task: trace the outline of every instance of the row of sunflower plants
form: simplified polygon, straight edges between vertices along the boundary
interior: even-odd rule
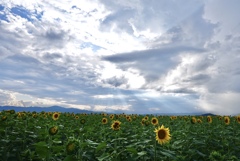
[[[24,161],[29,160],[40,161],[88,161],[100,160],[98,161],[112,160],[116,161],[125,160],[133,161],[140,160],[156,160],[173,160],[177,161],[194,160],[207,160],[218,161],[233,160],[240,160],[240,141],[239,137],[240,131],[240,116],[167,116],[124,114],[110,114],[102,113],[82,114],[51,112],[16,112],[12,110],[0,112],[0,158],[4,161]]]

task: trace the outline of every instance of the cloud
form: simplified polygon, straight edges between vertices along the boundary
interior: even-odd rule
[[[105,80],[103,80],[103,82],[110,85],[114,87],[118,87],[125,86],[123,87],[127,88],[129,87],[124,85],[126,85],[128,81],[127,78],[126,78],[123,76],[118,78],[115,76],[110,78],[109,78]]]
[[[147,113],[154,112],[186,112],[209,111],[223,113],[239,112],[236,106],[240,87],[238,82],[240,70],[238,63],[240,58],[238,55],[240,39],[239,28],[240,19],[236,16],[238,12],[237,1],[225,2],[227,1],[210,2],[197,0],[171,1],[83,1],[66,1],[62,2],[54,0],[48,1],[15,1],[1,0],[0,5],[0,78],[0,99],[5,104],[18,104],[23,106],[36,105],[61,105],[69,107],[84,108],[93,110],[118,111],[123,109],[129,112]],[[229,109],[224,108],[228,105]]]
[[[177,46],[175,47],[164,47],[157,49],[152,49],[140,51],[135,51],[128,53],[117,54],[115,55],[109,56],[105,56],[101,59],[114,63],[117,63],[118,67],[123,70],[125,70],[129,68],[133,68],[139,70],[137,71],[141,71],[140,74],[143,75],[147,83],[158,80],[162,76],[166,74],[171,69],[175,67],[179,64],[178,55],[179,53],[190,52],[194,53],[196,52],[200,53],[205,51],[202,49],[194,47],[181,46]]]

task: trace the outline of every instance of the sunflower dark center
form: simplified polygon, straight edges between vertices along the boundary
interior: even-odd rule
[[[153,119],[152,122],[155,123],[157,122],[156,119]]]
[[[167,135],[165,130],[162,129],[158,131],[158,138],[160,139],[164,139],[166,136]]]
[[[240,122],[240,117],[237,118],[238,122]]]
[[[58,118],[58,114],[55,114],[54,117],[57,118]]]
[[[119,128],[119,124],[115,124],[113,125],[114,129],[115,129]]]

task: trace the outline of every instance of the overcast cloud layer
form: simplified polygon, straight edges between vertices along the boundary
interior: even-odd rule
[[[0,105],[37,106],[46,106],[57,105],[97,111],[136,113],[177,113],[210,112],[217,114],[228,115],[240,113],[240,82],[240,18],[239,14],[240,6],[240,1],[236,0],[225,1],[221,0],[205,1],[199,0],[169,1],[157,0],[147,1],[143,0],[121,1],[90,0],[83,1],[71,0],[59,1],[55,0],[45,1],[1,0],[0,7]]]

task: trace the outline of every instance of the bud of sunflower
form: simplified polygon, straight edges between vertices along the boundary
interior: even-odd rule
[[[81,124],[85,124],[86,120],[85,119],[81,119],[80,122]]]
[[[69,142],[66,147],[66,150],[67,154],[72,154],[76,151],[77,147],[76,149],[76,144],[73,142]]]
[[[52,126],[54,127],[49,128],[49,133],[50,135],[54,135],[57,134],[58,130],[58,127],[56,126]]]
[[[151,125],[150,124],[150,122],[149,121],[145,121],[145,126]]]
[[[15,110],[10,110],[10,114],[15,114]]]

